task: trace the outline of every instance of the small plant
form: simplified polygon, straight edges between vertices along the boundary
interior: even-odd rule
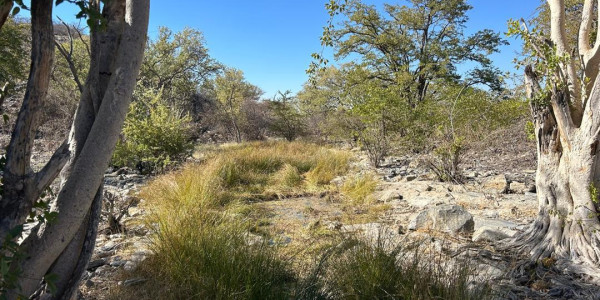
[[[461,157],[464,152],[464,143],[462,138],[455,138],[450,142],[444,143],[434,150],[433,154],[434,158],[429,164],[435,174],[440,181],[449,182],[454,182],[459,183],[463,180],[460,168],[459,166],[461,162]]]
[[[367,128],[358,134],[358,140],[363,148],[366,152],[370,162],[374,167],[379,167],[388,153],[390,149],[390,145],[389,138],[385,132],[380,128]]]

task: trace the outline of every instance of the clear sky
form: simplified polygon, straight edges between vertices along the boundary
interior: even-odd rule
[[[265,91],[265,97],[271,97],[279,90],[299,91],[307,78],[305,71],[311,60],[310,54],[321,50],[319,38],[328,18],[324,5],[329,0],[151,0],[150,37],[155,37],[159,26],[169,27],[175,32],[187,26],[203,31],[210,55],[226,65],[240,69],[244,72],[248,81],[260,87]],[[473,8],[469,13],[470,20],[467,29],[467,33],[486,28],[505,33],[508,19],[529,18],[541,0],[467,0]],[[520,42],[510,38],[510,46],[503,47],[500,53],[493,56],[494,63],[504,71],[514,71],[512,60],[520,47]],[[54,13],[66,20],[73,20],[73,12],[77,9],[72,5],[65,3],[58,6]],[[404,1],[362,0],[366,3],[382,7],[382,3],[402,3]]]

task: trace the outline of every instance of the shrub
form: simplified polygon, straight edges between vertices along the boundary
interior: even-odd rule
[[[125,166],[136,168],[144,173],[148,173],[163,169],[180,159],[189,154],[193,147],[190,139],[189,116],[183,116],[172,109],[162,101],[162,92],[149,91],[144,93],[132,103],[124,125],[123,138],[118,142],[113,155],[113,164],[120,167]]]
[[[306,133],[304,116],[303,116],[297,107],[297,99],[291,96],[290,90],[285,92],[278,92],[279,95],[272,101],[268,102],[270,112],[272,116],[270,127],[271,132],[278,136],[284,137],[287,141],[292,141]]]
[[[465,150],[464,142],[464,138],[454,138],[447,141],[441,141],[438,146],[433,152],[433,158],[429,163],[429,165],[440,181],[460,183],[463,181],[463,176],[460,168],[459,168],[463,154]]]

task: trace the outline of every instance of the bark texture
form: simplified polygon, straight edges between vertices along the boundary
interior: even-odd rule
[[[102,11],[108,25],[106,30],[92,30],[91,64],[90,69],[68,139],[40,173],[31,173],[29,166],[33,134],[28,134],[37,128],[34,116],[39,110],[39,97],[29,101],[26,94],[22,110],[23,122],[20,114],[11,142],[15,149],[9,148],[9,157],[5,172],[9,176],[10,190],[3,195],[1,210],[0,237],[6,236],[7,231],[25,221],[22,215],[27,215],[32,207],[26,207],[40,196],[36,194],[40,187],[49,185],[60,172],[61,178],[60,191],[50,210],[59,214],[55,222],[41,224],[28,235],[19,247],[25,258],[16,262],[10,268],[21,272],[18,283],[20,290],[10,290],[6,298],[15,299],[22,295],[45,299],[71,299],[77,291],[78,284],[93,250],[102,203],[102,188],[103,174],[110,160],[129,106],[144,53],[149,14],[149,0],[113,0],[105,2]],[[32,29],[34,39],[41,39],[41,45],[47,45],[46,34],[50,33],[53,55],[54,43],[52,32],[52,0],[32,0],[32,21],[41,34],[36,35],[36,29]],[[29,83],[34,91],[45,90],[50,77],[34,59],[47,56],[35,53],[37,48],[33,47],[31,73]],[[52,295],[43,291],[42,280],[47,273],[58,274],[57,286],[58,292]],[[92,9],[101,9],[100,1],[90,1]],[[41,61],[51,66],[51,58]],[[41,25],[36,26],[36,19]]]
[[[14,127],[6,155],[7,159],[3,177],[4,193],[0,202],[0,241],[4,240],[8,231],[17,226],[24,223],[34,203],[39,196],[33,180],[36,176],[30,168],[31,157],[35,133],[40,124],[39,123],[42,104],[48,91],[51,70],[54,58],[54,42],[52,16],[53,0],[36,0],[31,3],[32,18],[31,23],[32,43],[30,72],[23,102]]]

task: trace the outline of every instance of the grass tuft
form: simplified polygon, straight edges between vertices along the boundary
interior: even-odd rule
[[[377,178],[372,174],[364,174],[356,176],[350,178],[345,181],[341,188],[341,193],[345,196],[350,199],[353,204],[372,204],[376,200],[373,195],[376,189],[378,182]]]

